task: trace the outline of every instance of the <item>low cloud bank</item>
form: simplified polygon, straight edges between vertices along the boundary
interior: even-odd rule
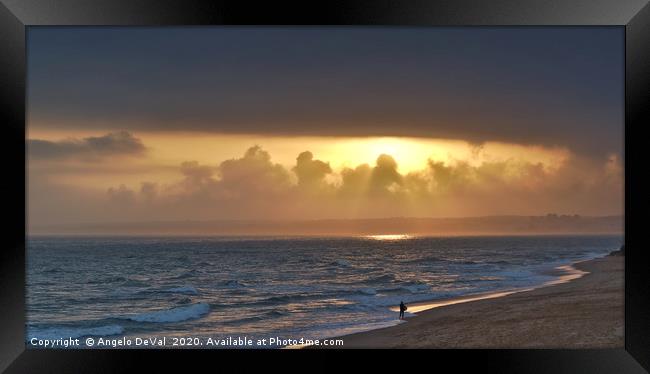
[[[513,159],[476,163],[461,160],[445,163],[430,159],[425,169],[408,173],[400,173],[397,161],[389,154],[381,154],[373,164],[363,164],[334,171],[327,161],[319,159],[308,150],[297,155],[295,166],[288,168],[274,162],[271,155],[258,145],[245,151],[242,157],[226,160],[214,165],[204,165],[194,161],[183,162],[179,167],[179,181],[168,185],[146,180],[138,187],[119,185],[109,188],[104,199],[126,217],[177,219],[305,219],[328,218],[364,218],[398,216],[423,217],[452,217],[501,214],[536,215],[551,212],[594,215],[622,213],[623,195],[623,170],[621,160],[613,154],[604,163],[573,156],[560,165],[550,166]]]
[[[123,131],[121,132],[109,133],[105,135],[96,137],[88,137],[81,139],[74,139],[74,138],[58,141],[53,141],[37,139],[29,139],[27,142],[28,153],[30,158],[39,159],[53,159],[70,158],[75,157],[89,161],[95,161],[108,156],[116,156],[124,155],[133,156],[142,155],[146,149],[141,140],[128,132]]]

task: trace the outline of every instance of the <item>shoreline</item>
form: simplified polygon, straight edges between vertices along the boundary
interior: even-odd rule
[[[550,271],[560,273],[556,278],[536,286],[478,294],[443,300],[422,301],[408,305],[414,315],[406,317],[406,321],[395,325],[348,334],[331,339],[344,339],[344,348],[557,348],[561,347],[574,348],[618,348],[623,346],[623,256],[606,256],[577,261],[567,265],[559,266]],[[610,286],[604,292],[610,299],[604,303],[593,283]],[[489,323],[498,323],[497,337],[491,337],[483,330],[494,330]],[[539,338],[528,340],[522,339],[521,329]],[[548,310],[559,304],[563,305],[567,316],[562,317],[562,309]],[[595,333],[599,338],[590,342],[586,337]],[[580,315],[574,315],[576,310],[586,306]],[[513,319],[513,315],[520,315],[520,320]],[[546,323],[540,325],[539,321],[547,319]],[[573,337],[569,341],[561,336]],[[409,339],[410,336],[424,340]],[[555,329],[559,334],[550,334]],[[473,331],[484,331],[474,335]],[[573,339],[576,344],[568,344]],[[597,303],[603,303],[600,309]]]
[[[555,278],[539,284],[527,287],[500,290],[466,295],[450,298],[419,301],[407,304],[411,315],[406,317],[406,319],[416,318],[419,313],[436,308],[464,303],[482,300],[498,298],[518,293],[531,291],[559,284],[563,284],[582,277],[590,273],[579,269],[575,265],[579,263],[595,260],[593,259],[582,260],[576,261],[567,265],[561,265],[544,272],[547,275],[555,276]],[[395,306],[388,309],[397,313],[400,310]],[[364,332],[378,330],[378,329],[362,331]]]

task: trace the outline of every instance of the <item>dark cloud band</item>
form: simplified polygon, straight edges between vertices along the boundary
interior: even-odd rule
[[[34,128],[111,130],[115,125],[134,131],[192,131],[247,134],[331,136],[407,136],[458,139],[478,143],[493,141],[567,147],[576,152],[602,157],[611,152],[622,153],[623,131],[624,34],[621,28],[334,28],[257,28],[101,28],[67,29],[39,28],[29,31],[29,112]]]
[[[141,140],[135,137],[128,132],[116,132],[97,137],[89,137],[81,139],[70,139],[59,141],[52,141],[37,139],[28,139],[27,144],[28,156],[33,159],[55,159],[77,157],[78,159],[93,160],[108,156],[131,155],[140,155],[144,153],[146,149]]]

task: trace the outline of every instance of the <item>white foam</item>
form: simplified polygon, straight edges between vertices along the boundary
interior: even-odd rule
[[[411,285],[402,287],[412,293],[417,293],[421,291],[430,290],[431,287],[429,285],[423,284],[417,284],[415,285]]]
[[[127,319],[139,322],[161,323],[170,322],[180,322],[200,318],[209,312],[210,308],[208,304],[204,303],[199,303],[192,305],[174,308],[167,310],[162,310],[124,317]]]
[[[28,328],[28,341],[32,338],[41,339],[55,339],[78,338],[88,336],[105,336],[123,334],[123,327],[118,325],[107,325],[105,326],[83,328],[73,328],[63,327],[39,329],[37,328]]]

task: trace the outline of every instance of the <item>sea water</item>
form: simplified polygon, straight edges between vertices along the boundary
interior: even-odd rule
[[[400,236],[310,238],[309,237],[55,237],[36,236],[27,239],[27,315],[26,338],[59,339],[98,337],[113,339],[196,337],[223,338],[245,336],[249,338],[319,339],[388,326],[399,322],[394,307],[402,301],[409,303],[536,286],[553,280],[551,269],[577,261],[601,256],[621,247],[623,236],[406,237]]]

